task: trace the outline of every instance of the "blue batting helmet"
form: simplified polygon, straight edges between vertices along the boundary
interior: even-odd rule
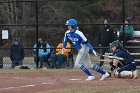
[[[68,26],[72,26],[74,28],[78,27],[77,26],[77,21],[74,19],[71,19],[67,20],[67,21],[65,25]]]

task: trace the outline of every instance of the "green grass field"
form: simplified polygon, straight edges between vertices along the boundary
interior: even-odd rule
[[[114,87],[107,87],[103,86],[105,87],[84,87],[78,88],[64,89],[55,90],[51,90],[47,92],[38,92],[41,93],[140,93],[140,86],[136,87],[126,87],[128,86],[124,87],[116,87],[118,86]]]

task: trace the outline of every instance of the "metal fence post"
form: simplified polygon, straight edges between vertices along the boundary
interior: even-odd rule
[[[3,57],[4,56],[0,55],[0,68],[3,68]]]
[[[36,0],[35,4],[36,3],[35,5],[36,9],[35,13],[36,11],[36,36],[37,48],[36,54],[37,56],[37,69],[39,66],[39,58],[38,53],[39,49],[38,45],[39,47],[38,40],[38,0]]]
[[[123,21],[122,19],[123,23],[123,36],[122,34],[123,38],[123,48],[127,47],[126,46],[125,34],[124,29],[125,31],[125,0],[122,0],[122,11]]]

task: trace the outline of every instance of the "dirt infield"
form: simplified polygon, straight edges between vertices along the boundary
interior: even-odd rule
[[[1,73],[0,76],[0,93],[37,93],[41,92],[46,91],[45,93],[50,90],[58,89],[71,88],[77,88],[87,86],[94,86],[98,87],[107,86],[120,86],[118,87],[125,86],[132,86],[132,87],[136,86],[140,86],[140,78],[136,79],[123,79],[113,78],[109,78],[104,81],[99,81],[100,75],[99,73],[93,72],[95,76],[96,77],[94,81],[85,81],[84,79],[88,77],[81,71],[72,70],[66,71],[68,70],[54,70],[56,71],[50,70],[44,70],[42,71],[30,73],[23,72],[21,73]]]

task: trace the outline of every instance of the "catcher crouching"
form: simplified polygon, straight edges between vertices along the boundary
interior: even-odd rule
[[[111,73],[113,72],[115,77],[120,78],[129,78],[136,79],[137,77],[136,62],[135,63],[134,59],[132,55],[130,55],[130,53],[123,49],[121,44],[119,40],[115,40],[117,41],[113,41],[110,45],[111,51],[113,52],[113,56],[119,57],[124,59],[122,60],[116,59],[112,59],[114,60],[110,63],[111,67],[110,71]]]

